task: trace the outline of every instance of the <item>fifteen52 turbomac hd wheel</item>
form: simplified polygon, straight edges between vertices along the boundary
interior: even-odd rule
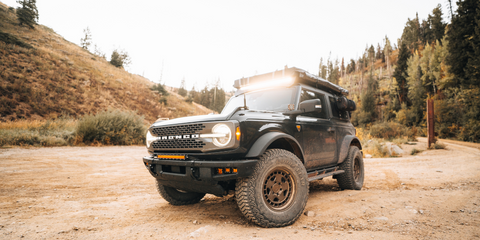
[[[253,173],[250,177],[237,180],[236,188],[236,197],[238,206],[244,215],[250,220],[263,227],[280,227],[289,225],[299,218],[305,208],[308,197],[308,189],[309,185],[305,168],[297,156],[290,152],[282,149],[270,149],[262,155]]]
[[[174,188],[165,186],[161,184],[157,181],[157,189],[160,195],[167,201],[171,204],[174,205],[186,205],[198,203],[205,195],[205,193],[199,193],[182,191]]]
[[[337,175],[337,181],[341,189],[361,190],[363,186],[364,178],[364,165],[362,153],[360,151],[357,146],[350,146],[347,158],[340,165],[340,169],[345,171],[344,173]]]

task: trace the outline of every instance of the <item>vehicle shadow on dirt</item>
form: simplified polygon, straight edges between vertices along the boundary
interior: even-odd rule
[[[155,208],[158,213],[158,217],[164,221],[169,222],[185,221],[194,224],[218,224],[231,223],[249,228],[253,227],[257,228],[258,226],[248,221],[243,215],[238,207],[235,196],[236,195],[232,194],[222,197],[218,197],[213,195],[207,194],[199,203],[191,205],[177,206],[171,205],[165,202],[161,203]],[[341,191],[335,179],[329,178],[310,182],[309,188],[311,196],[324,193]]]
[[[323,192],[333,192],[342,191],[339,187],[339,186],[336,180],[332,178],[325,178],[327,179],[318,180],[310,182],[310,193]]]

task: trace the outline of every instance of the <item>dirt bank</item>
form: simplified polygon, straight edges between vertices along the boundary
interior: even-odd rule
[[[448,140],[446,150],[427,150],[415,156],[404,156],[400,158],[365,159],[366,180],[362,191],[340,191],[335,181],[331,177],[310,183],[310,194],[306,210],[315,212],[315,216],[308,217],[304,215],[292,226],[276,229],[263,229],[246,221],[238,209],[233,196],[221,198],[209,194],[198,204],[178,207],[170,205],[157,194],[155,187],[155,182],[143,166],[141,159],[146,153],[145,147],[68,147],[23,149],[17,148],[0,150],[0,239],[136,239],[351,239],[475,239],[480,237],[480,150],[474,146],[464,146]],[[416,148],[425,148],[425,140],[421,138]]]

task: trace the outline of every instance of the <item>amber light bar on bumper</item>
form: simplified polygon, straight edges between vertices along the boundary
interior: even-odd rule
[[[183,155],[157,155],[157,158],[162,159],[172,159],[185,160],[185,156]]]
[[[215,174],[219,175],[226,174],[234,174],[238,173],[238,169],[236,168],[215,168]]]

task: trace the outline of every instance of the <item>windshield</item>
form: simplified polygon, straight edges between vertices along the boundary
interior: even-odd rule
[[[246,104],[249,110],[255,110],[278,111],[280,112],[287,111],[289,110],[289,104],[293,104],[290,107],[292,108],[295,101],[295,94],[296,87],[289,88],[273,89],[253,92],[245,93]],[[222,114],[226,114],[230,113],[240,106],[244,106],[244,94],[242,94],[231,98],[227,104],[223,109]]]

